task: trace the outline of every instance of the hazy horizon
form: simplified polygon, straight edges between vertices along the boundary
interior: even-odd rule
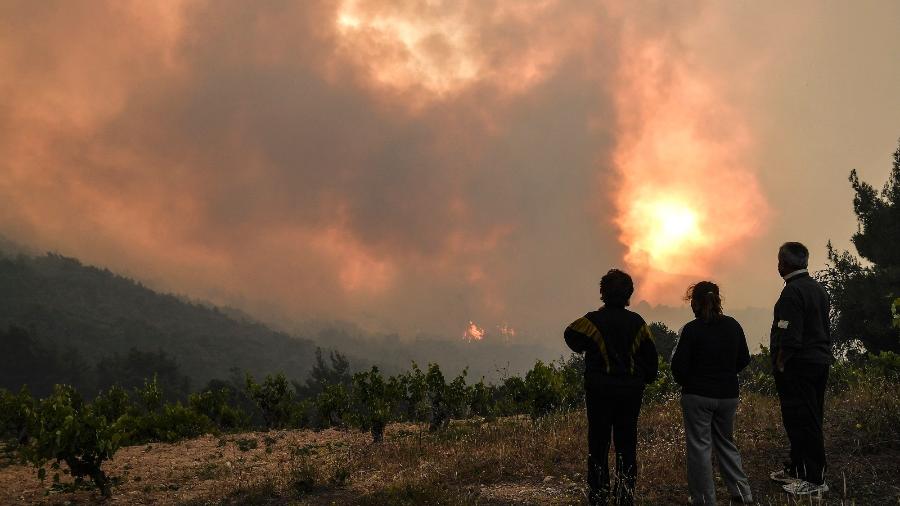
[[[812,251],[812,270],[824,266],[826,241],[845,250],[856,227],[848,175],[852,168],[878,188],[885,181],[900,132],[900,34],[893,24],[900,14],[897,2],[822,4],[648,2],[644,3],[344,0],[252,3],[187,0],[152,4],[136,2],[5,2],[0,11],[0,176],[0,234],[39,251],[52,250],[135,278],[154,288],[241,309],[262,320],[287,325],[323,319],[350,322],[369,332],[462,337],[471,327],[528,342],[558,336],[563,325],[598,305],[597,281],[611,267],[625,268],[636,277],[635,301],[687,311],[679,298],[691,282],[709,278],[721,284],[727,311],[769,309],[782,285],[775,269],[775,249],[786,240],[804,241]]]
[[[352,350],[359,340],[388,341],[395,344],[428,342],[434,340],[460,340],[458,335],[442,334],[431,334],[401,335],[395,332],[379,333],[370,331],[349,320],[315,318],[302,321],[252,314],[238,307],[219,305],[220,309],[233,318],[239,320],[255,320],[273,329],[288,333],[296,337],[311,340],[324,347],[343,351]],[[522,359],[522,364],[530,364],[529,360],[538,359],[553,360],[568,353],[559,332],[552,332],[548,335],[529,336],[525,339],[496,328],[486,328],[478,340],[484,339],[487,344],[507,347],[521,344],[523,353],[536,353],[523,358],[519,352],[516,359]],[[758,350],[760,345],[767,345],[771,309],[759,307],[736,308],[724,305],[725,313],[736,318],[743,327],[752,351]],[[678,331],[683,324],[693,319],[692,312],[686,303],[670,306],[662,304],[653,305],[643,299],[630,304],[629,309],[638,312],[650,323],[664,323],[670,330]],[[11,240],[0,232],[0,256],[22,254],[33,257],[49,254],[68,256],[63,252],[41,252]],[[169,293],[191,304],[211,305],[215,302],[182,293]],[[439,358],[427,355],[427,350],[420,350],[419,357],[415,361],[425,363]],[[462,355],[470,358],[479,356],[485,350],[473,347],[472,353]],[[327,336],[337,333],[343,336],[343,341],[333,342]],[[501,353],[491,358],[501,362],[510,358]],[[132,281],[147,285],[147,281],[130,274]],[[466,365],[459,363],[454,370],[461,370]],[[102,265],[87,265],[101,269],[108,268]],[[148,288],[159,291],[161,289],[150,284]],[[388,365],[396,366],[395,360]]]

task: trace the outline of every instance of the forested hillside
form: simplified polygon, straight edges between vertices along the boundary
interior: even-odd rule
[[[142,386],[143,380],[156,375],[170,398],[185,398],[189,392],[202,389],[210,379],[235,380],[247,372],[259,376],[279,371],[295,381],[305,378],[313,363],[316,346],[346,352],[355,371],[376,365],[393,374],[407,369],[411,363],[437,362],[454,376],[467,368],[471,376],[495,379],[527,371],[536,358],[550,360],[561,357],[564,347],[560,337],[541,344],[501,341],[490,336],[479,343],[420,336],[405,341],[395,334],[374,335],[345,322],[333,322],[287,332],[275,331],[237,310],[189,301],[181,297],[156,292],[131,279],[59,254],[36,255],[0,235],[0,387],[15,390],[25,383],[38,396],[48,395],[56,383],[71,384],[89,395],[116,384],[129,388]]]
[[[0,384],[17,390],[23,379],[36,378],[48,385],[65,382],[89,388],[102,380],[104,375],[121,377],[129,372],[144,379],[147,373],[169,371],[172,384],[180,383],[178,376],[189,376],[192,388],[200,388],[211,378],[227,378],[234,367],[257,375],[280,370],[292,377],[303,378],[312,365],[315,347],[311,341],[290,336],[249,320],[238,320],[214,307],[188,302],[172,295],[159,294],[134,281],[106,270],[84,265],[77,260],[54,254],[39,256],[6,253],[0,256],[0,358]]]

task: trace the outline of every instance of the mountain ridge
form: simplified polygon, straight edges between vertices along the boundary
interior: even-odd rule
[[[127,354],[132,348],[147,351],[162,350],[176,359],[180,367],[191,379],[194,386],[199,386],[211,379],[228,377],[233,367],[259,375],[272,372],[284,372],[293,377],[303,377],[312,366],[316,345],[310,340],[274,330],[257,321],[237,318],[216,306],[190,302],[175,295],[155,292],[137,281],[115,274],[107,269],[84,265],[79,260],[53,253],[37,256],[18,254],[0,256],[0,327],[18,326],[26,329],[41,341],[59,348],[73,348],[93,364],[105,356]]]

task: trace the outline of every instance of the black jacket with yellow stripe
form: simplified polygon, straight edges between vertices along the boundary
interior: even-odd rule
[[[590,312],[572,323],[565,329],[564,337],[567,344],[572,351],[585,354],[585,387],[590,390],[613,393],[625,393],[629,391],[640,390],[656,379],[658,371],[657,353],[652,335],[648,326],[640,315],[621,307],[603,306],[599,310]]]

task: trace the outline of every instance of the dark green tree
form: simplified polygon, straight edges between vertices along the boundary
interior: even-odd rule
[[[131,349],[127,355],[116,355],[105,357],[98,362],[96,366],[98,388],[102,390],[107,390],[113,386],[119,386],[126,389],[142,388],[146,379],[155,377],[166,396],[166,400],[186,399],[189,392],[190,381],[188,377],[181,373],[178,362],[164,351],[150,352],[135,349]]]
[[[336,351],[330,351],[327,363],[321,348],[317,347],[315,354],[315,362],[304,384],[293,382],[294,387],[300,399],[313,398],[324,391],[328,385],[343,385],[348,388],[352,381],[352,376],[349,371],[350,367],[349,361],[346,356]]]
[[[654,322],[649,325],[650,330],[655,342],[656,348],[658,352],[667,363],[671,360],[672,353],[676,345],[678,337],[678,333],[670,329],[664,324],[660,322]]]
[[[828,290],[832,300],[832,331],[836,344],[845,347],[854,340],[860,340],[868,351],[876,354],[882,351],[900,352],[900,328],[894,325],[892,309],[900,293],[900,196],[900,145],[892,156],[893,161],[888,181],[880,191],[860,180],[856,170],[851,171],[849,180],[855,193],[853,207],[858,223],[858,230],[851,239],[861,259],[847,251],[837,251],[828,243],[828,265],[818,276]]]

